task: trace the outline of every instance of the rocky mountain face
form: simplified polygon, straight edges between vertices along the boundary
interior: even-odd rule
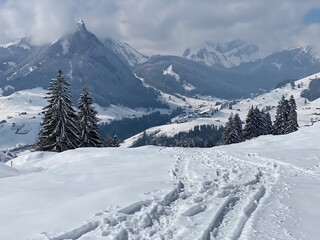
[[[240,40],[236,40],[225,43],[206,43],[203,47],[185,50],[184,57],[170,56],[156,56],[148,57],[140,53],[129,45],[118,40],[111,38],[100,40],[92,33],[87,30],[83,21],[78,21],[78,30],[64,36],[52,43],[41,47],[32,45],[29,39],[25,38],[8,44],[0,45],[0,87],[5,96],[15,91],[37,87],[47,88],[49,81],[57,75],[58,69],[61,69],[71,82],[71,90],[75,103],[79,95],[83,84],[87,85],[98,104],[105,106],[112,104],[118,104],[133,107],[164,107],[157,100],[159,94],[157,90],[172,94],[179,94],[190,96],[197,94],[210,95],[221,98],[232,99],[246,97],[252,94],[259,93],[275,88],[280,82],[290,79],[297,79],[320,71],[320,61],[318,55],[312,47],[301,47],[276,51],[262,58],[258,47]],[[137,78],[135,74],[144,81]],[[151,88],[146,87],[148,84]]]
[[[280,82],[289,79],[299,79],[303,77],[307,76],[320,71],[320,60],[319,56],[312,46],[305,47],[299,47],[291,49],[286,49],[277,51],[269,55],[262,59],[257,60],[252,62],[245,63],[229,69],[233,72],[243,75],[247,75],[251,79],[250,81],[258,87],[262,89],[269,90],[275,87]]]
[[[201,46],[193,48],[188,48],[183,52],[183,57],[196,61],[204,62],[207,66],[214,66],[230,68],[230,67],[237,66],[243,63],[253,61],[259,58],[259,49],[257,46],[245,42],[240,40],[236,40],[225,43],[217,43],[207,42]]]
[[[11,68],[13,68],[20,62],[27,57],[33,51],[38,48],[30,43],[30,39],[26,38],[22,38],[10,43],[0,45],[0,74],[6,71]]]
[[[152,86],[157,89],[170,94],[178,93],[184,95],[191,96],[197,94],[208,95],[212,95],[217,97],[230,99],[242,97],[246,95],[246,91],[244,89],[246,79],[240,75],[218,68],[208,66],[199,62],[196,62],[185,58],[173,56],[152,56],[148,61],[135,67],[134,70],[138,76],[143,78],[145,83]]]
[[[37,87],[47,87],[49,82],[52,78],[56,77],[58,69],[62,69],[64,73],[69,79],[71,83],[71,93],[76,101],[84,84],[88,87],[98,104],[102,106],[106,106],[110,104],[119,104],[131,107],[144,107],[157,106],[161,105],[157,100],[158,93],[150,88],[146,88],[139,79],[136,78],[129,67],[121,59],[121,58],[108,48],[93,34],[87,30],[83,21],[78,21],[78,29],[74,32],[63,37],[51,44],[36,49],[15,63],[15,65],[6,69],[0,73],[0,86],[5,89],[17,90],[26,89]]]
[[[231,98],[246,97],[252,94],[258,94],[273,89],[280,83],[289,79],[298,79],[320,71],[320,60],[314,48],[310,47],[300,47],[276,51],[263,58],[254,60],[253,55],[258,54],[258,48],[252,45],[246,44],[238,40],[223,44],[206,44],[211,48],[202,49],[205,54],[191,55],[191,50],[184,53],[186,57],[162,56],[151,57],[150,60],[136,67],[134,71],[150,85],[165,92],[172,93],[174,92],[186,95],[205,94],[223,98]],[[210,52],[212,58],[208,58]]]
[[[128,64],[128,66],[132,67],[145,62],[150,58],[146,56],[139,52],[128,44],[116,39],[112,38],[108,38],[104,40],[103,41],[104,45],[109,49],[119,56],[123,61],[124,62]]]

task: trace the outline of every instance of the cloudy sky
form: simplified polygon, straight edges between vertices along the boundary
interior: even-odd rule
[[[313,44],[320,48],[320,7],[319,0],[185,0],[0,0],[0,44],[24,36],[31,37],[34,43],[40,44],[54,41],[65,33],[74,29],[76,20],[82,18],[85,22],[88,30],[94,33],[100,38],[111,36],[127,42],[145,54],[177,54],[181,55],[186,47],[200,44],[206,41],[221,42],[232,40],[237,38],[257,44],[264,51],[270,51],[279,48]]]

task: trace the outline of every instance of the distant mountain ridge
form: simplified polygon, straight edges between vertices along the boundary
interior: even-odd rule
[[[229,42],[223,43],[217,43],[207,42],[201,46],[193,48],[188,48],[183,52],[183,57],[193,60],[203,62],[209,66],[216,66],[229,68],[231,67],[240,65],[240,64],[256,60],[260,57],[259,54],[259,48],[255,45],[247,43],[241,40],[237,39]]]
[[[132,67],[145,62],[150,58],[146,56],[139,52],[128,44],[117,39],[112,38],[108,38],[103,40],[104,45],[116,54],[126,63],[130,66]]]
[[[58,69],[62,69],[71,82],[71,91],[75,101],[79,96],[83,84],[87,85],[98,104],[102,106],[107,106],[110,104],[119,104],[132,107],[147,107],[164,106],[157,101],[158,93],[150,88],[146,88],[139,79],[136,78],[127,64],[123,62],[121,58],[108,48],[93,34],[87,30],[83,21],[78,21],[78,29],[74,32],[66,35],[51,44],[39,47],[25,55],[11,66],[0,73],[0,87],[5,88],[10,84],[10,91],[15,90],[15,91],[37,87],[47,88],[49,82],[52,78],[56,77]],[[18,53],[21,53],[20,47]]]
[[[128,44],[112,38],[101,40],[87,30],[84,21],[79,21],[77,30],[62,37],[53,43],[42,46],[33,46],[27,37],[7,44],[0,45],[0,87],[5,96],[19,90],[41,87],[46,88],[50,80],[56,76],[58,69],[62,69],[71,82],[72,86],[71,90],[75,101],[79,95],[82,85],[86,84],[99,105],[104,106],[111,104],[128,106],[133,108],[140,107],[165,107],[158,101],[159,95],[158,90],[166,93],[193,96],[197,94],[214,96],[219,98],[234,99],[261,93],[275,88],[279,83],[289,79],[298,79],[316,72],[320,72],[320,63],[319,56],[311,46],[278,50],[266,56],[262,55],[257,46],[240,40],[236,40],[224,43],[213,43],[207,42],[201,47],[186,50],[182,57],[157,55],[149,57],[142,54]]]

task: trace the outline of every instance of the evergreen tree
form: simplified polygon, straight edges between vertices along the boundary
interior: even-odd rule
[[[109,137],[109,138],[105,140],[104,146],[107,147],[119,147],[120,145],[120,143],[116,135],[113,137]],[[145,131],[143,133],[143,137],[140,139],[138,139],[142,142],[143,142],[147,140],[147,135]]]
[[[223,134],[221,143],[223,144],[221,145],[227,145],[240,142],[238,132],[234,121],[233,114],[231,114],[228,120],[228,121],[225,126]]]
[[[244,132],[244,138],[247,139],[251,139],[257,136],[258,129],[257,131],[257,125],[255,119],[255,111],[253,107],[253,105],[248,112],[243,132]]]
[[[266,129],[266,130],[265,134],[267,135],[272,133],[272,126],[273,128],[272,124],[271,117],[269,113],[270,112],[266,112],[265,114],[264,112],[264,118]]]
[[[288,100],[287,101],[283,95],[277,107],[275,119],[273,127],[273,133],[274,135],[278,135],[285,134],[286,124],[287,126],[288,121],[288,117],[290,109],[289,103]]]
[[[259,110],[260,109],[256,106],[254,110],[254,120],[256,127],[257,131],[255,135],[254,133],[254,137],[257,137],[261,135],[266,135],[267,133],[267,128],[265,120],[264,112]]]
[[[297,108],[295,100],[293,96],[292,94],[289,100],[289,109],[288,118],[288,122],[285,129],[284,133],[287,134],[292,132],[297,131],[299,126],[298,125],[297,114],[296,110]]]
[[[104,145],[101,137],[99,133],[98,134],[99,126],[98,124],[99,120],[97,117],[97,112],[93,106],[92,106],[94,102],[93,99],[85,86],[83,89],[78,102],[78,110],[79,108],[78,116],[79,122],[80,142],[79,147],[101,147]]]
[[[42,151],[50,151],[61,152],[69,149],[73,149],[78,147],[79,141],[79,131],[77,125],[77,116],[72,106],[71,96],[68,88],[69,84],[63,75],[61,70],[59,70],[57,78],[52,80],[49,85],[47,96],[45,98],[48,102],[48,104],[43,110],[44,117],[39,134],[36,149]]]
[[[239,140],[238,138],[239,142],[245,141],[244,140],[242,125],[242,122],[240,118],[238,113],[236,113],[233,119],[234,120],[234,124],[237,132],[238,134]]]

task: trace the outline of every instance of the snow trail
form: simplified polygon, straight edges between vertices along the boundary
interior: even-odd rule
[[[173,157],[177,160],[170,174],[176,182],[176,186],[170,191],[166,193],[162,193],[162,197],[150,194],[140,201],[121,207],[115,207],[97,214],[94,218],[83,226],[92,226],[90,227],[79,227],[81,234],[76,235],[77,229],[48,239],[64,239],[60,236],[68,236],[72,239],[165,239],[239,239],[249,219],[254,218],[255,212],[259,210],[260,204],[277,180],[278,169],[268,162],[262,164],[260,160],[256,163],[241,159],[236,156],[210,149],[206,150],[194,150],[176,149]]]

